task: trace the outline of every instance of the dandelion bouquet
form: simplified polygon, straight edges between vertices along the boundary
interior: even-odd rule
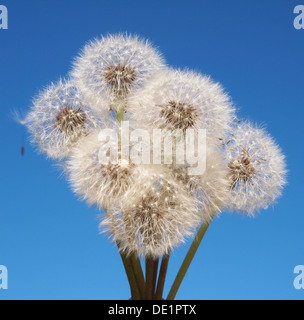
[[[24,121],[31,134],[31,139],[41,152],[60,163],[73,190],[80,198],[97,207],[103,212],[100,228],[109,235],[119,250],[129,282],[133,300],[162,300],[170,253],[177,247],[195,237],[168,296],[168,300],[174,299],[185,275],[212,220],[225,211],[234,211],[253,216],[261,209],[265,209],[279,197],[285,182],[286,173],[284,156],[272,138],[262,129],[248,122],[238,121],[233,103],[220,84],[213,82],[211,78],[189,70],[175,70],[168,67],[159,53],[150,43],[135,36],[118,34],[97,39],[87,44],[75,61],[69,77],[47,87],[34,99],[32,108]],[[145,260],[145,276],[141,265]]]

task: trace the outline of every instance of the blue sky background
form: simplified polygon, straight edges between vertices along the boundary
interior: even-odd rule
[[[266,126],[286,153],[289,171],[289,184],[278,205],[253,219],[231,214],[223,214],[211,227],[178,295],[178,299],[304,299],[304,290],[298,291],[293,288],[294,266],[304,264],[303,160],[304,80],[304,30],[295,31],[293,8],[304,1],[300,0],[235,1],[219,0],[157,0],[151,1],[129,0],[104,1],[100,0],[0,0],[0,4],[7,5],[9,13],[9,30],[0,30],[0,230],[0,264],[9,267],[9,291],[0,290],[0,299],[128,299],[130,295],[122,264],[116,249],[104,236],[98,234],[97,210],[78,201],[54,164],[35,152],[27,141],[25,158],[20,155],[22,128],[9,119],[10,109],[27,110],[32,97],[44,86],[69,72],[73,58],[87,41],[101,34],[129,31],[150,39],[163,53],[169,64],[178,67],[187,67],[208,74],[221,83],[231,95],[239,111],[240,118],[248,118]],[[186,247],[175,252],[170,263],[166,294],[186,252]]]

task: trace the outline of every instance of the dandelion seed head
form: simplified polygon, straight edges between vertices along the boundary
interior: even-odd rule
[[[99,140],[99,132],[96,131],[83,139],[72,151],[71,156],[66,165],[70,182],[75,193],[79,195],[82,199],[87,200],[90,205],[95,205],[100,208],[104,208],[120,204],[124,201],[129,204],[132,200],[140,196],[140,192],[145,190],[144,182],[148,180],[148,173],[144,166],[137,166],[126,159],[121,159],[114,143],[108,161],[104,161],[102,156],[109,147],[107,143]],[[137,180],[141,187],[133,192],[128,190],[134,185]]]
[[[219,84],[213,82],[209,77],[203,76],[191,71],[185,71],[169,69],[160,72],[141,90],[131,95],[129,101],[129,110],[132,120],[140,126],[149,129],[185,130],[190,129],[207,129],[207,136],[213,138],[224,134],[229,131],[235,118],[235,111],[230,99]]]
[[[141,256],[157,258],[171,251],[176,247],[184,243],[187,237],[191,236],[201,221],[194,201],[183,185],[176,181],[169,171],[165,176],[155,175],[153,179],[149,179],[150,187],[145,190],[144,194],[134,202],[121,207],[110,214],[102,221],[101,226],[109,231],[114,241],[119,242],[121,250],[128,253],[135,252]],[[135,183],[132,187],[136,190],[140,190],[140,185]],[[130,195],[126,195],[127,198],[130,199]],[[150,170],[155,170],[155,168],[150,168]],[[169,189],[166,186],[171,185]]]
[[[143,86],[146,81],[154,74],[164,67],[164,63],[162,57],[150,43],[135,36],[119,34],[103,37],[91,42],[85,46],[80,56],[76,59],[72,73],[72,77],[85,96],[90,101],[90,105],[97,113],[102,114],[111,109],[116,111],[126,107],[130,92]]]
[[[281,150],[270,136],[263,130],[247,122],[237,126],[234,132],[230,143],[224,147],[225,149],[226,160],[230,185],[229,209],[254,216],[256,212],[262,209],[267,209],[281,194],[283,188],[286,183],[286,169],[285,158]]]
[[[62,159],[69,156],[72,148],[76,145],[79,140],[97,127],[102,123],[87,110],[85,101],[81,97],[76,87],[68,81],[60,80],[58,83],[50,85],[44,90],[34,99],[32,108],[24,121],[31,134],[32,142],[37,145],[40,151],[47,154],[47,156],[53,159]]]

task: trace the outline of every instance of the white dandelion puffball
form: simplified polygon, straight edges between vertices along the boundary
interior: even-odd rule
[[[213,218],[215,214],[219,214],[221,210],[227,206],[227,202],[229,198],[230,185],[227,176],[227,167],[224,160],[224,156],[219,148],[212,146],[213,147],[208,146],[206,154],[206,168],[203,174],[199,175],[190,175],[188,171],[190,167],[189,165],[184,166],[178,165],[173,165],[173,173],[176,179],[182,183],[193,197],[199,209],[200,216],[205,220],[209,220]]]
[[[218,83],[214,83],[210,78],[191,71],[183,71],[170,69],[161,72],[156,76],[139,92],[135,92],[129,99],[129,110],[134,121],[140,126],[153,129],[179,130],[196,129],[207,129],[207,137],[218,138],[225,134],[230,128],[232,123],[235,118],[235,111],[229,97]]]
[[[48,157],[54,159],[61,159],[69,156],[71,150],[79,140],[82,137],[86,135],[92,130],[98,126],[99,122],[87,109],[87,107],[79,91],[68,81],[60,80],[58,83],[50,85],[44,90],[34,99],[32,108],[24,121],[31,134],[32,142],[37,145],[40,151],[47,154]]]
[[[100,133],[96,131],[83,139],[73,150],[71,156],[67,162],[67,170],[72,187],[75,193],[83,199],[87,200],[90,205],[95,205],[101,208],[107,208],[117,205],[121,202],[123,197],[135,182],[139,184],[143,191],[149,177],[149,173],[144,166],[137,166],[126,159],[120,158],[115,142],[108,142],[100,139]],[[137,197],[135,189],[133,195],[130,190],[126,198],[126,202]],[[105,157],[110,159],[105,161]]]
[[[81,54],[76,60],[72,72],[72,76],[76,84],[81,90],[91,103],[91,107],[99,113],[111,109],[117,111],[126,106],[126,99],[133,88],[139,88],[156,72],[164,67],[164,62],[157,50],[151,46],[149,42],[136,36],[117,34],[101,38],[91,42],[85,46]]]
[[[150,174],[148,179],[150,187],[143,190],[141,185],[135,181],[133,188],[140,197],[135,200],[130,201],[129,205],[119,209],[110,210],[101,224],[101,228],[106,228],[108,232],[115,242],[119,243],[120,250],[129,254],[135,252],[140,256],[157,258],[172,251],[174,248],[185,242],[186,238],[192,236],[194,232],[201,222],[201,217],[199,216],[195,202],[184,186],[175,180],[172,173],[163,171],[162,173],[158,173]]]
[[[260,209],[267,209],[281,194],[283,188],[286,183],[286,169],[285,158],[280,149],[269,135],[265,131],[254,126],[249,123],[242,123],[234,132],[231,140],[226,144],[225,149],[229,173],[228,176],[230,180],[231,188],[229,203],[229,209],[246,213],[252,216]]]

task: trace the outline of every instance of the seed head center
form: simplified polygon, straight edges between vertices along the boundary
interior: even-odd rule
[[[109,188],[112,189],[113,194],[116,195],[121,192],[122,192],[126,191],[130,184],[130,179],[132,175],[132,166],[134,165],[124,166],[120,165],[122,164],[111,164],[107,165],[101,165],[100,167],[101,173],[104,178],[108,183],[109,184]]]
[[[136,72],[133,68],[128,65],[122,64],[116,64],[118,65],[114,65],[108,66],[104,74],[105,79],[108,84],[114,89],[119,90],[128,90],[132,84],[136,79]]]
[[[194,127],[197,120],[199,116],[197,112],[196,108],[186,103],[176,102],[171,100],[168,104],[163,107],[162,108],[161,112],[161,116],[165,119],[166,123],[170,124],[173,128],[184,130],[186,130]]]
[[[85,112],[84,114],[81,108],[75,109],[66,105],[58,114],[56,118],[56,127],[62,132],[67,133],[74,132],[79,128],[84,128],[86,120],[87,119]]]
[[[248,151],[247,150],[243,150],[242,155],[235,160],[231,161],[228,165],[228,166],[230,170],[230,176],[232,180],[232,187],[235,188],[238,182],[242,181],[245,182],[251,181],[256,173],[256,170],[251,160],[250,159],[250,155]]]

